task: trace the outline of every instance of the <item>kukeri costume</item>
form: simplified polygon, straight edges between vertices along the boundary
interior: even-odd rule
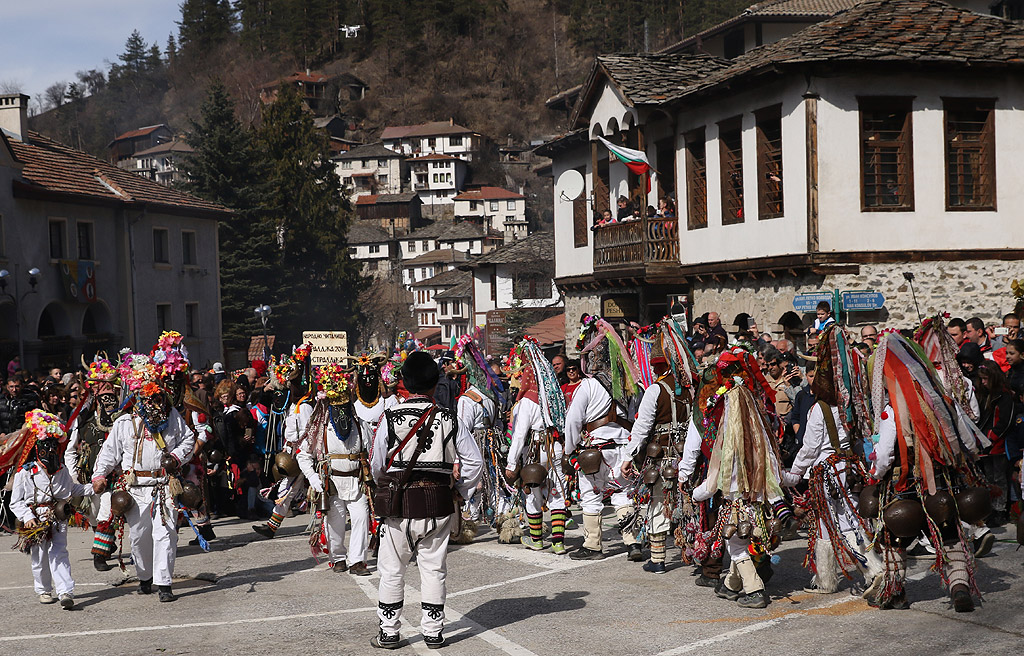
[[[116,419],[122,413],[118,409],[118,396],[115,390],[118,382],[117,367],[107,359],[97,359],[89,364],[86,383],[90,399],[70,425],[70,437],[65,453],[65,463],[74,480],[81,483],[90,483],[98,454]],[[110,502],[111,490],[105,490],[100,494],[92,496],[91,520],[95,528],[91,552],[94,560],[94,567],[99,571],[106,571],[114,567],[107,562],[116,547],[116,519],[113,515]]]
[[[421,579],[422,614],[420,627],[427,645],[441,646],[446,592],[447,547],[457,506],[452,487],[464,496],[470,495],[480,476],[482,464],[479,450],[471,434],[451,412],[436,406],[428,396],[412,395],[406,401],[386,411],[375,436],[371,469],[378,486],[378,496],[389,490],[398,490],[396,508],[387,509],[380,498],[375,505],[377,512],[386,515],[382,526],[377,566],[380,576],[378,615],[381,629],[374,641],[375,646],[396,646],[404,600],[404,577],[410,559],[415,555]],[[411,390],[429,389],[433,364],[427,354],[412,354],[402,369],[406,385]],[[460,463],[458,479],[453,481],[453,468],[457,459]],[[412,375],[420,380],[413,385]]]
[[[36,460],[28,462],[17,471],[13,478],[10,508],[18,521],[19,548],[30,555],[35,591],[42,603],[52,603],[58,599],[65,610],[74,607],[74,582],[71,575],[67,546],[68,516],[73,512],[67,503],[71,497],[92,495],[92,488],[75,481],[67,468],[61,465],[58,450],[64,434],[59,417],[39,410],[33,410],[26,414],[24,430],[35,440]]]
[[[808,554],[805,561],[815,573],[814,580],[804,591],[816,593],[832,593],[838,589],[839,575],[849,577],[849,570],[857,569],[864,575],[866,584],[863,596],[872,598],[882,582],[882,564],[872,547],[869,526],[858,513],[859,498],[866,476],[861,459],[854,451],[860,451],[861,439],[871,433],[868,405],[867,362],[857,350],[851,348],[849,338],[844,330],[832,324],[819,339],[816,373],[812,386],[817,402],[808,413],[803,443],[789,471],[783,474],[785,485],[794,486],[809,472],[808,501],[813,522],[809,530]]]
[[[974,609],[973,595],[979,594],[975,581],[973,551],[968,548],[962,522],[972,523],[985,518],[991,510],[990,495],[973,465],[973,454],[988,441],[944,391],[937,372],[917,346],[895,333],[886,333],[872,359],[872,398],[879,441],[874,446],[872,476],[880,480],[877,486],[867,486],[861,494],[861,513],[866,517],[880,516],[882,520],[876,539],[881,545],[885,567],[885,580],[874,602],[881,608],[908,608],[904,586],[906,576],[905,545],[924,530],[936,553],[935,567],[948,588],[956,612],[968,612]]]
[[[365,562],[369,536],[369,509],[364,483],[366,452],[359,425],[353,414],[347,377],[340,365],[333,363],[318,368],[314,378],[319,398],[307,424],[304,436],[298,445],[296,459],[311,488],[318,496],[317,516],[321,525],[314,528],[311,546],[315,551],[320,549],[321,535],[325,540],[332,570],[336,572],[348,571],[356,575],[369,575]],[[345,547],[346,522],[350,518],[352,527],[349,548]]]
[[[93,477],[94,489],[101,491],[107,486],[107,478],[119,465],[124,474],[123,486],[132,499],[123,513],[130,530],[132,556],[140,583],[140,593],[151,594],[153,582],[158,586],[160,601],[171,601],[175,599],[171,589],[177,546],[176,524],[178,511],[173,495],[171,475],[176,473],[192,452],[196,438],[177,410],[171,407],[165,391],[160,384],[156,365],[147,355],[129,354],[123,359],[120,369],[122,382],[136,398],[132,414],[118,418],[100,452]],[[112,498],[116,513],[119,507]],[[120,488],[115,494],[124,494]]]
[[[737,601],[741,607],[764,608],[769,601],[753,558],[764,559],[777,544],[778,526],[773,505],[783,500],[778,449],[773,427],[762,396],[750,391],[750,354],[737,346],[720,356],[716,364],[725,382],[715,398],[709,401],[710,407],[722,404],[720,418],[716,427],[705,480],[693,490],[693,501],[700,502],[710,499],[718,492],[723,498],[711,537],[714,552],[721,549],[723,541],[730,555],[730,570],[716,593],[719,597]]]
[[[527,337],[515,347],[510,355],[511,374],[520,380],[518,399],[513,411],[511,443],[508,454],[508,471],[518,471],[523,483],[529,535],[522,536],[521,543],[531,549],[538,550],[545,548],[542,538],[543,507],[547,505],[551,516],[551,541],[552,553],[565,554],[564,537],[566,514],[566,485],[562,468],[563,448],[561,433],[565,420],[565,403],[553,367],[540,350],[536,342]]]
[[[696,364],[685,343],[685,333],[674,319],[666,318],[659,323],[650,341],[649,352],[652,371],[662,372],[644,392],[626,450],[627,456],[640,463],[640,476],[635,496],[638,507],[637,522],[651,542],[651,559],[643,568],[650,573],[664,573],[666,546],[675,507],[675,494],[679,463],[693,395],[693,383],[697,376]],[[636,341],[644,344],[642,335]]]
[[[634,515],[633,506],[623,480],[619,480],[621,464],[627,457],[624,447],[628,441],[632,423],[627,407],[639,396],[639,375],[618,335],[605,320],[587,316],[580,339],[583,371],[591,378],[585,378],[575,392],[566,414],[564,447],[567,453],[579,452],[575,457],[580,466],[579,485],[584,524],[584,544],[570,555],[573,560],[603,558],[601,526],[601,513],[603,509],[603,496],[606,490],[612,490],[611,501],[619,520],[623,522]],[[632,560],[642,560],[642,552],[630,530],[623,530],[622,538]]]

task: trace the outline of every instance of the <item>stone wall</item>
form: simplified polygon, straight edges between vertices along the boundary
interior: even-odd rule
[[[919,322],[909,282],[902,275],[908,271],[915,274],[914,286],[921,314],[927,316],[942,311],[964,319],[977,316],[987,323],[999,324],[1004,314],[1013,310],[1015,302],[1008,285],[1013,278],[1024,277],[1024,265],[1013,261],[983,260],[979,261],[945,261],[893,264],[862,264],[858,274],[822,275],[805,274],[795,277],[784,274],[775,279],[768,278],[694,282],[693,287],[693,317],[712,311],[719,311],[723,323],[728,327],[736,315],[744,312],[755,318],[760,328],[775,333],[782,315],[791,311],[794,294],[824,291],[871,290],[882,293],[886,300],[884,310],[872,313],[854,312],[849,315],[848,325],[880,323],[887,327],[912,328]],[[805,327],[814,319],[813,312],[802,316]]]

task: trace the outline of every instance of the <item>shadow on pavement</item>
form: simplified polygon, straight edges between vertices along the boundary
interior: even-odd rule
[[[463,617],[491,630],[543,615],[579,610],[585,607],[587,603],[582,599],[590,593],[583,591],[562,591],[553,596],[513,597],[493,599],[484,603],[465,613]],[[450,642],[455,642],[473,635],[472,629],[470,632],[453,638]],[[461,621],[451,623],[450,628],[460,627]]]

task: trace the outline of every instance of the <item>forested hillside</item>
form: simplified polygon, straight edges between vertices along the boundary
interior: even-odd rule
[[[370,85],[365,98],[338,108],[357,122],[357,138],[374,139],[384,126],[450,118],[498,140],[531,138],[556,131],[555,119],[543,107],[544,98],[581,82],[594,53],[657,49],[742,11],[748,0],[365,0],[184,0],[178,29],[172,35],[127,35],[126,47],[110,67],[83,67],[74,81],[56,81],[38,103],[42,113],[33,119],[34,127],[58,139],[101,156],[112,137],[139,126],[166,122],[177,130],[186,130],[214,80],[223,82],[243,123],[257,125],[260,119],[259,87],[283,74],[307,68],[333,73],[350,71]],[[345,38],[341,26],[362,25],[356,38]]]

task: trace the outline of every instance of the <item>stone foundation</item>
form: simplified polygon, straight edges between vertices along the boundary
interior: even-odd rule
[[[997,260],[971,261],[944,261],[897,264],[861,264],[857,274],[822,275],[802,274],[797,277],[782,275],[775,279],[767,278],[695,282],[692,289],[693,317],[715,310],[721,315],[722,322],[728,330],[737,314],[746,312],[756,320],[760,329],[776,333],[783,315],[793,311],[793,296],[800,293],[869,290],[882,293],[885,298],[885,308],[877,312],[853,312],[840,318],[851,326],[874,323],[893,328],[914,328],[919,322],[910,285],[903,277],[904,272],[913,272],[918,306],[923,317],[942,312],[965,319],[976,316],[989,324],[1000,324],[1003,315],[1013,310],[1015,302],[1009,286],[1012,279],[1024,276],[1024,266],[1017,262]],[[804,326],[809,326],[815,317],[813,312],[801,315]]]

